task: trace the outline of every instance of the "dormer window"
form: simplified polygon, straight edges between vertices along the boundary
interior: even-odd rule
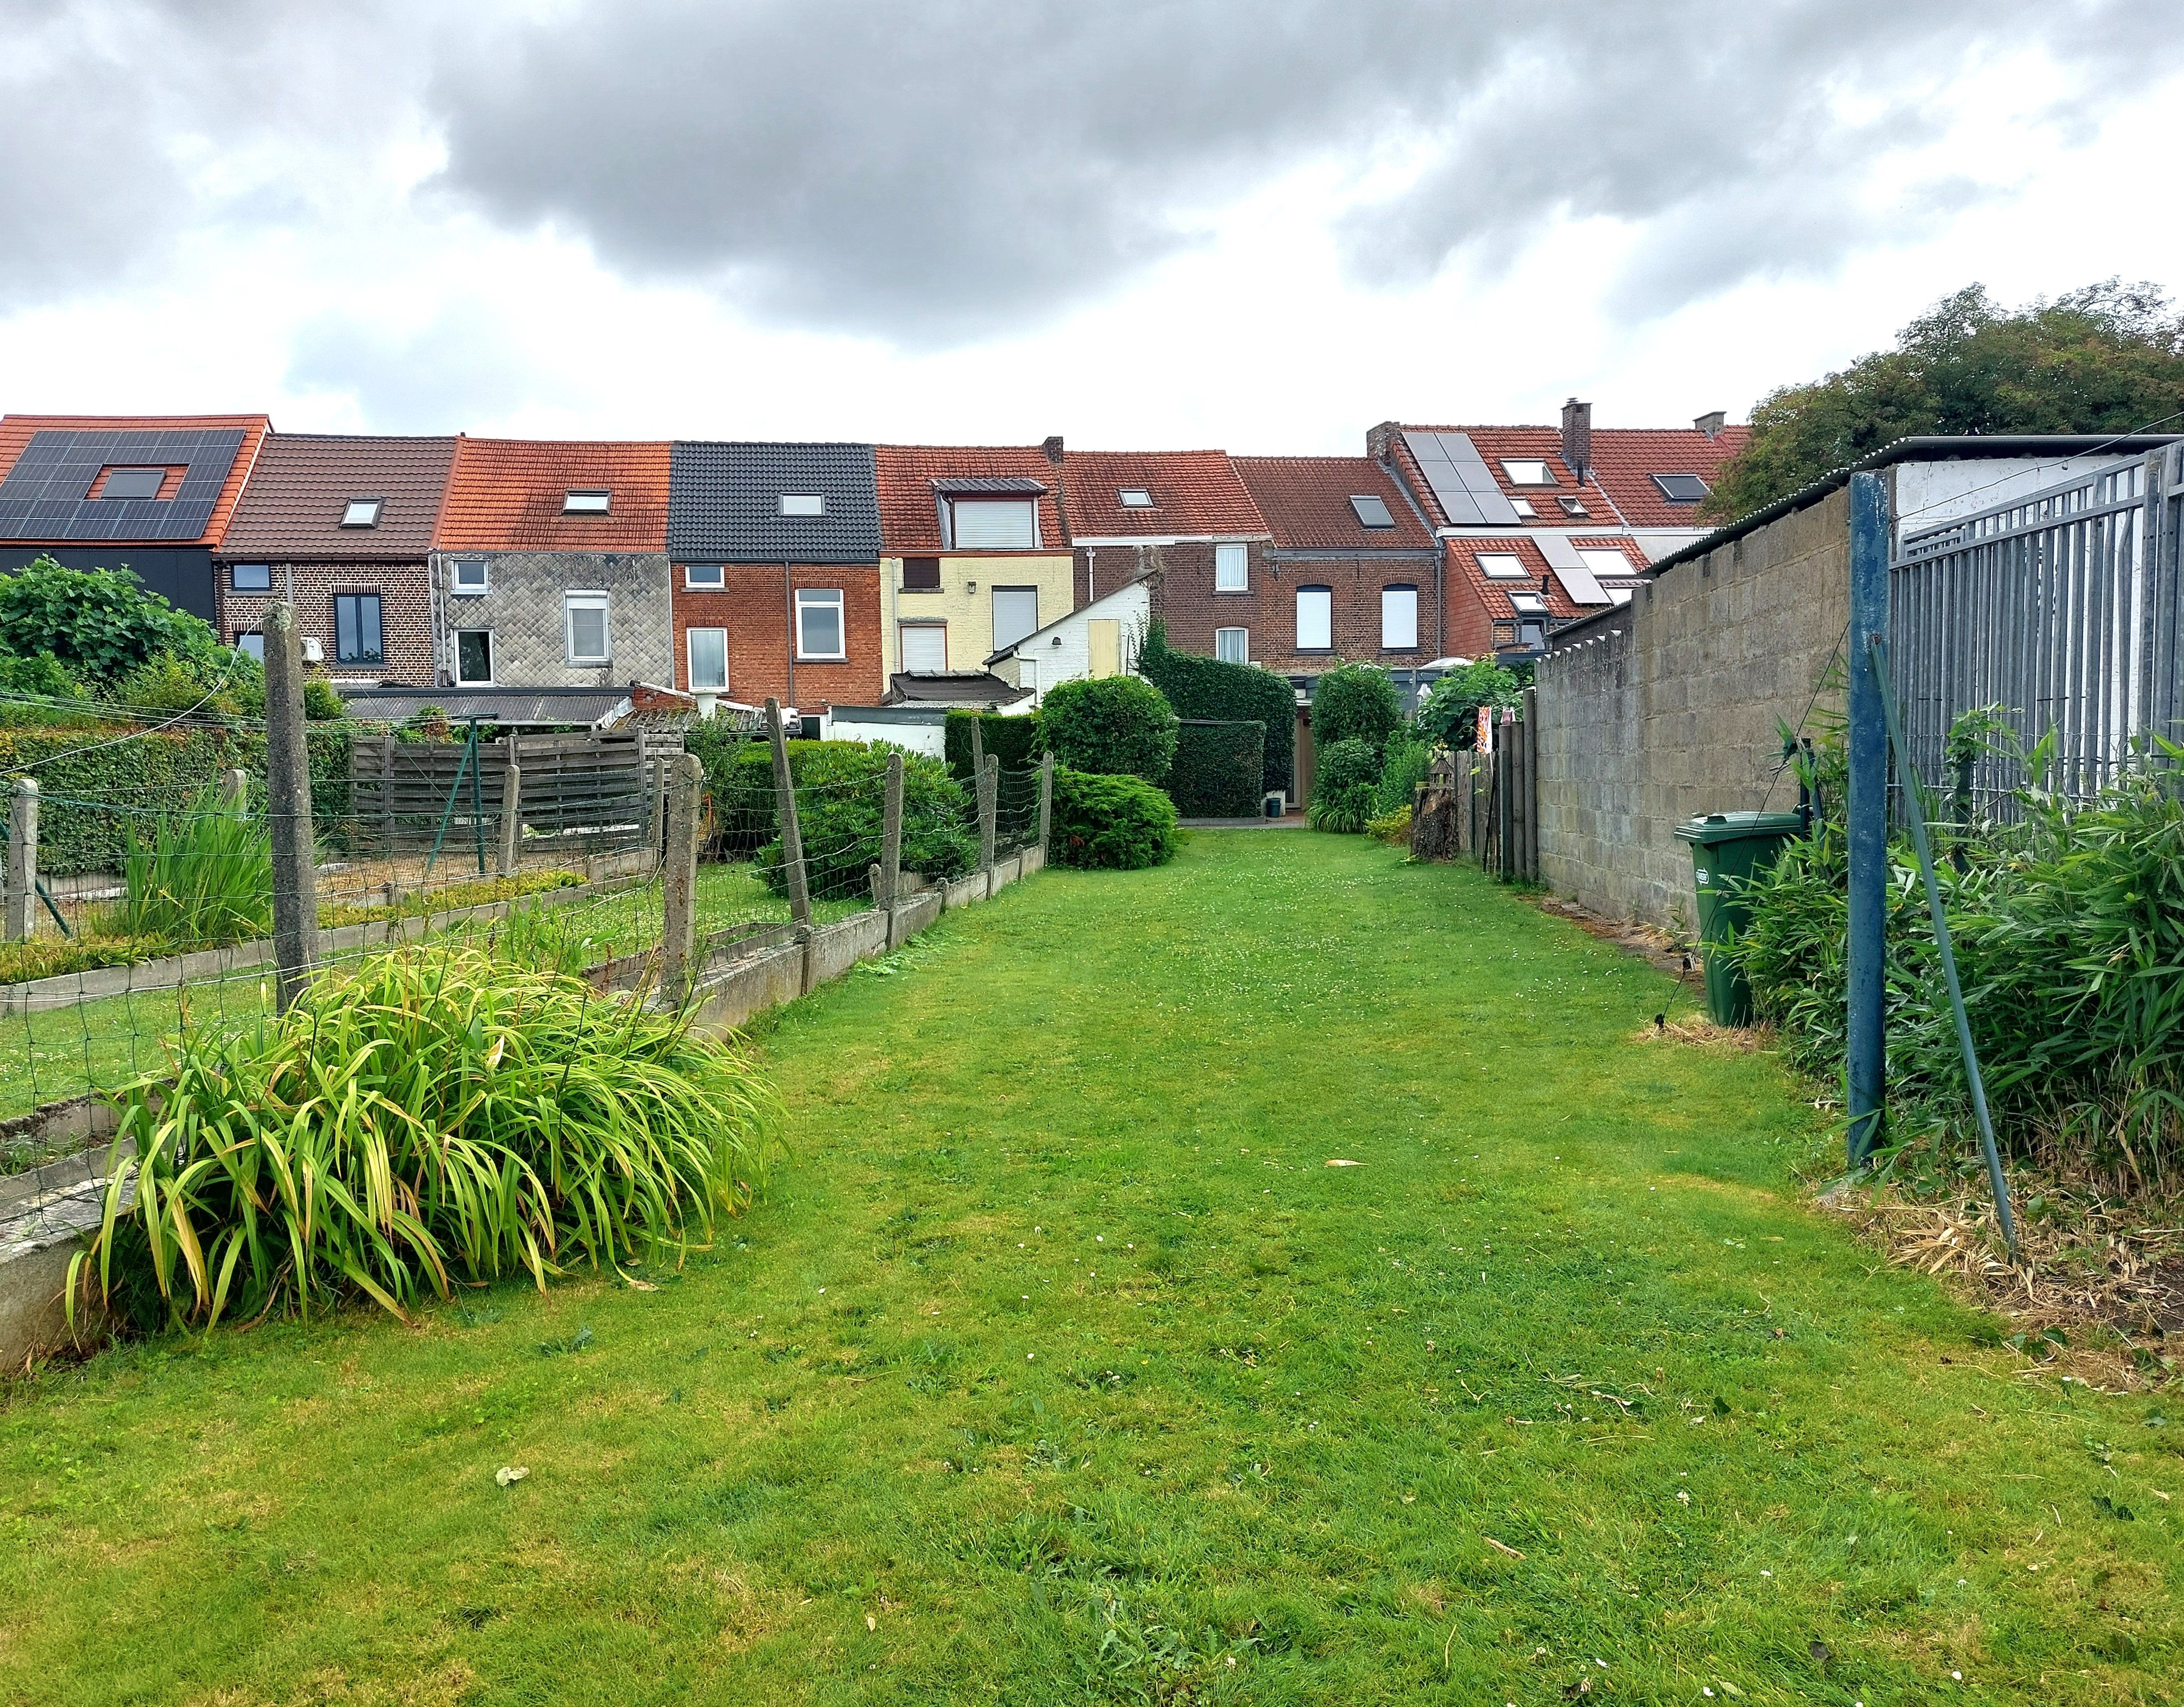
[[[1664,502],[1679,505],[1695,505],[1703,500],[1710,493],[1710,486],[1702,477],[1690,473],[1656,473],[1649,477],[1657,486]]]
[[[383,501],[380,497],[351,499],[348,500],[339,525],[343,527],[366,528],[376,527],[379,520]]]
[[[961,499],[950,501],[952,545],[955,549],[978,549],[1037,548],[1040,543],[1035,499]]]
[[[1539,459],[1503,459],[1502,466],[1510,483],[1520,486],[1552,486],[1556,483],[1545,460]]]
[[[1557,497],[1557,503],[1564,516],[1583,517],[1590,514],[1581,498],[1573,494],[1562,494]]]
[[[825,514],[825,501],[822,494],[783,494],[778,499],[778,514],[784,517],[819,517]]]
[[[1155,507],[1152,496],[1149,489],[1141,488],[1125,488],[1118,490],[1118,502],[1121,507],[1128,509],[1149,509]]]
[[[1349,501],[1359,523],[1368,529],[1393,528],[1395,522],[1383,499],[1376,494],[1352,494]]]
[[[565,492],[563,513],[573,515],[605,515],[610,513],[610,489],[571,489]]]
[[[168,471],[162,467],[125,467],[113,469],[107,472],[99,491],[100,498],[110,499],[151,499],[158,497]]]

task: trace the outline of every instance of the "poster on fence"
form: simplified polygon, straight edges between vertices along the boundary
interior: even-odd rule
[[[1494,750],[1495,713],[1490,706],[1481,706],[1477,710],[1476,750],[1482,753],[1491,753]]]

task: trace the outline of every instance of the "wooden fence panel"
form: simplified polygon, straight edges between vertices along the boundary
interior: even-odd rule
[[[603,853],[638,845],[653,831],[655,781],[663,759],[682,750],[679,737],[635,731],[564,735],[512,735],[478,745],[476,778],[470,775],[464,743],[404,743],[386,735],[352,745],[353,812],[365,848],[382,855],[428,850],[443,833],[448,846],[474,840],[473,817],[484,818],[489,836],[498,836],[506,767],[519,764],[523,778],[519,801],[525,851]]]

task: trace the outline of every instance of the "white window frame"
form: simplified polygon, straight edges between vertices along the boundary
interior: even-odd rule
[[[452,673],[457,686],[495,686],[497,672],[497,649],[493,642],[493,631],[488,628],[454,630]],[[486,639],[488,671],[485,678],[465,678],[462,672],[462,639],[467,634],[483,634]]]
[[[570,515],[608,515],[611,513],[611,488],[566,488],[562,514]]]
[[[1034,498],[965,496],[950,500],[950,549],[956,550],[1037,550],[1042,548],[1038,500]],[[964,514],[967,510],[983,510],[1004,507],[1029,520],[1028,537],[1000,544],[967,544],[963,537]]]
[[[795,589],[796,656],[800,661],[842,661],[847,660],[846,598],[842,589]],[[818,653],[809,649],[805,640],[805,613],[808,609],[822,608],[831,605],[834,612],[840,650]]]
[[[1125,509],[1149,509],[1156,507],[1150,488],[1134,487],[1119,488],[1117,494],[1118,507]]]
[[[564,594],[565,663],[571,668],[597,668],[612,665],[611,610],[610,594],[599,590],[570,590]],[[576,650],[574,616],[578,609],[597,609],[601,614],[601,632],[604,650],[599,655],[580,655]]]
[[[1328,652],[1333,650],[1332,587],[1325,585],[1299,586],[1295,592],[1295,647],[1299,652]],[[1316,594],[1323,633],[1316,643],[1307,641],[1306,628],[1306,602],[1307,594]]]
[[[1418,649],[1418,588],[1411,584],[1390,584],[1383,587],[1381,594],[1381,622],[1380,649],[1390,651],[1413,651]],[[1391,632],[1390,616],[1391,599],[1408,601],[1408,639],[1397,639]]]
[[[1215,544],[1214,589],[1217,593],[1249,593],[1250,584],[1248,546],[1242,542],[1221,542]]]
[[[379,496],[347,499],[339,526],[345,528],[371,528],[378,525],[383,510],[384,499]]]
[[[489,560],[478,557],[450,559],[449,585],[452,597],[482,597],[489,593],[491,578]],[[465,584],[462,579],[463,571],[472,565],[479,570],[481,577],[476,584]]]
[[[1550,608],[1546,599],[1536,592],[1518,592],[1509,594],[1513,611],[1521,616],[1530,617],[1546,617],[1549,613]]]
[[[1505,458],[1501,460],[1504,474],[1509,483],[1518,486],[1552,488],[1557,483],[1545,458]],[[1538,470],[1536,477],[1519,472],[1520,470]]]
[[[685,565],[683,570],[685,589],[695,591],[725,591],[725,566],[719,563],[690,563]],[[710,578],[698,578],[706,572],[710,572]]]
[[[1517,553],[1478,552],[1475,558],[1483,573],[1490,580],[1527,581],[1535,578],[1526,569],[1522,556]]]
[[[1580,560],[1596,577],[1630,577],[1641,572],[1619,549],[1598,547],[1574,547]]]
[[[1517,496],[1508,499],[1512,507],[1520,518],[1532,519],[1537,517],[1537,510],[1528,497]]]
[[[777,499],[777,512],[780,516],[807,519],[822,517],[825,513],[825,494],[781,494]]]
[[[1240,627],[1222,627],[1214,629],[1215,656],[1219,661],[1242,664],[1250,662],[1249,628]],[[1233,644],[1235,655],[1232,657],[1223,650],[1225,639],[1231,636],[1237,637]]]
[[[686,681],[691,692],[727,692],[728,685],[727,630],[721,627],[692,627],[686,629],[685,649]],[[694,641],[701,634],[718,637],[720,644],[720,680],[716,683],[700,683],[696,671]]]
[[[945,672],[948,667],[948,624],[944,620],[926,619],[913,619],[898,622],[898,663],[904,671],[911,672],[905,638],[911,631],[930,632],[938,630],[941,638],[941,672]]]
[[[1558,506],[1565,516],[1581,518],[1590,516],[1590,512],[1580,494],[1558,494],[1557,500]]]

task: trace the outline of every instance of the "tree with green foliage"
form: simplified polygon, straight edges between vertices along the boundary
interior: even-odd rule
[[[1378,791],[1383,772],[1381,756],[1368,741],[1353,737],[1340,740],[1322,750],[1306,817],[1312,828],[1347,834],[1361,833],[1376,812]]]
[[[1402,720],[1401,698],[1389,672],[1375,665],[1344,662],[1319,674],[1312,701],[1312,728],[1315,745],[1322,750],[1346,740],[1362,740],[1372,749],[1377,759]]]
[[[1872,353],[1817,382],[1777,389],[1754,407],[1750,443],[1724,466],[1700,514],[1725,521],[1766,505],[1904,437],[1930,434],[2114,433],[2175,425],[2184,410],[2184,317],[2174,313],[2166,293],[2151,283],[2126,285],[2114,278],[2014,310],[2002,307],[1976,282],[1944,298],[1901,331],[1894,348]]]
[[[1259,722],[1265,726],[1261,790],[1289,790],[1292,784],[1295,710],[1295,690],[1287,678],[1257,665],[1239,664],[1176,650],[1168,644],[1164,623],[1156,619],[1150,624],[1135,663],[1138,672],[1158,688],[1181,718],[1227,722]]]
[[[1514,709],[1518,704],[1524,681],[1519,675],[1490,658],[1481,658],[1451,672],[1435,683],[1413,718],[1417,733],[1430,745],[1446,746],[1454,750],[1469,750],[1476,745],[1477,712],[1483,706],[1503,710]]]
[[[210,625],[148,590],[125,570],[73,570],[42,555],[19,572],[0,577],[0,650],[26,659],[48,654],[76,680],[96,689],[112,688],[164,653],[203,670],[224,664],[228,655]]]
[[[1086,773],[1135,776],[1157,786],[1171,770],[1178,739],[1178,717],[1159,689],[1141,678],[1132,675],[1064,683],[1046,692],[1040,715],[1045,745],[1060,766]]]

